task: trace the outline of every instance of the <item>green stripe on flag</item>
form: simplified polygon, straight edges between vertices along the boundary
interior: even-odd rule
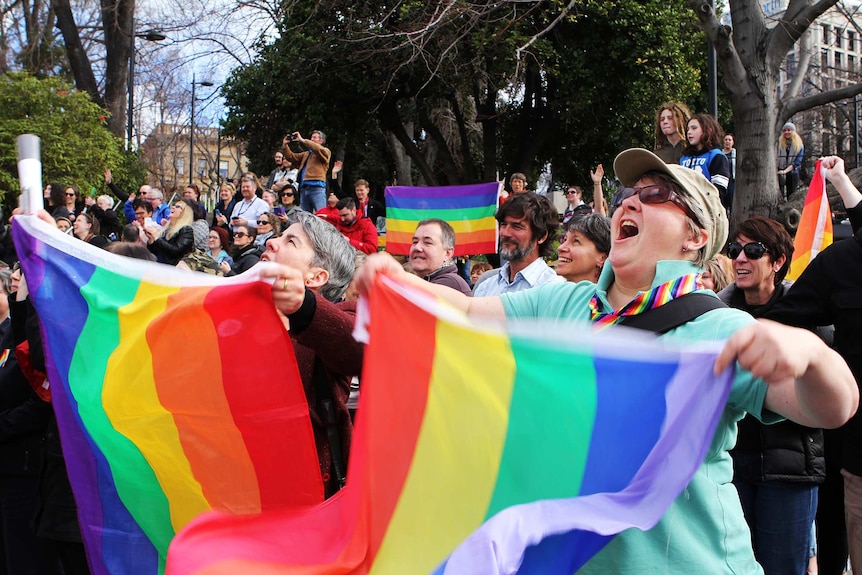
[[[139,286],[139,281],[115,274],[102,268],[97,268],[89,282],[81,288],[81,294],[87,302],[89,312],[72,359],[69,372],[69,386],[78,406],[80,417],[87,431],[109,463],[119,497],[162,556],[166,556],[168,545],[174,534],[165,532],[165,525],[172,530],[168,501],[152,469],[136,445],[115,430],[105,412],[102,397],[103,385],[110,356],[119,344],[120,337],[117,311],[134,299]],[[141,491],[147,492],[147,499],[140,498]],[[129,485],[135,485],[134,490],[129,490]]]
[[[512,336],[512,350],[515,358],[516,372],[506,440],[495,490],[487,514],[487,518],[509,506],[539,499],[566,498],[576,496],[579,492],[585,470],[596,413],[597,394],[595,371],[591,356],[557,351],[553,352],[539,342],[526,340]],[[535,437],[545,437],[546,441],[536,443]],[[550,378],[549,374],[564,374]]]

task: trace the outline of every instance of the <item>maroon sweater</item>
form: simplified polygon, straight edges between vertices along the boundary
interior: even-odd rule
[[[320,414],[316,387],[314,381],[314,370],[317,358],[324,371],[332,400],[342,449],[342,460],[346,469],[352,433],[352,426],[347,407],[351,377],[361,373],[364,345],[356,341],[352,336],[355,312],[355,304],[351,302],[331,303],[315,292],[307,291],[306,300],[300,310],[290,316],[292,338],[299,371],[307,398],[325,491],[327,498],[336,492],[336,484],[332,466],[332,457],[326,427]]]

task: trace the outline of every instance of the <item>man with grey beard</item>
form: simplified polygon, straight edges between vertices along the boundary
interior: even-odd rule
[[[499,256],[505,262],[501,268],[488,271],[479,278],[474,287],[474,296],[491,296],[528,289],[547,283],[561,282],[565,280],[556,274],[545,262],[543,258],[550,256],[553,250],[553,244],[559,233],[559,215],[555,207],[546,197],[530,192],[512,197],[498,209],[495,217],[499,223]]]

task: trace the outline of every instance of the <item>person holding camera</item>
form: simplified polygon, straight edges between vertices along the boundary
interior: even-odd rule
[[[312,132],[310,139],[303,139],[299,132],[295,132],[284,138],[282,151],[284,159],[296,166],[299,171],[298,178],[299,185],[300,205],[302,210],[314,213],[326,205],[326,180],[332,151],[325,147],[326,135],[322,132],[317,130]],[[292,142],[296,142],[306,150],[302,152],[293,152],[288,145]]]

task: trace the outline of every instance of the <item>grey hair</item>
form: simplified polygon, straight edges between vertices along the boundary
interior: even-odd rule
[[[160,189],[153,187],[151,187],[148,193],[149,196],[149,194],[153,194],[159,199],[164,199],[164,195],[162,191]]]
[[[571,218],[567,225],[566,231],[571,232],[579,232],[588,238],[595,246],[598,251],[607,255],[610,251],[611,241],[610,218],[602,215],[593,213]]]
[[[430,218],[420,221],[417,226],[417,229],[424,225],[435,224],[439,226],[441,233],[441,238],[444,249],[454,249],[455,247],[456,235],[454,230],[450,224],[444,220],[437,218]]]
[[[686,219],[689,229],[694,235],[698,235],[702,231],[706,231],[710,238],[715,232],[715,227],[711,219],[706,213],[702,205],[691,197],[687,191],[675,181],[662,172],[650,171],[640,177],[649,176],[655,180],[672,188],[677,194],[680,199],[691,211],[697,217],[697,221],[694,220],[686,213]],[[693,263],[699,267],[704,268],[706,264],[706,252],[707,244],[702,247],[694,254]],[[703,225],[699,222],[707,222]]]
[[[336,228],[319,217],[310,213],[297,211],[291,219],[290,224],[299,223],[309,238],[314,252],[311,265],[325,269],[330,274],[327,283],[320,288],[320,294],[328,300],[333,302],[340,301],[351,281],[354,273],[355,263],[355,251],[348,241]]]
[[[323,131],[319,130],[313,130],[311,134],[313,135],[315,133],[319,134],[322,142],[326,144],[326,135]]]

